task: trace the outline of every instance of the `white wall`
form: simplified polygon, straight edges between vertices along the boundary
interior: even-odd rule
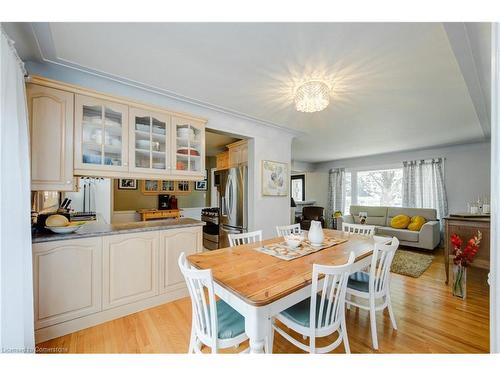
[[[35,74],[102,92],[132,99],[136,101],[150,104],[208,119],[207,128],[226,132],[243,137],[249,138],[249,209],[248,216],[249,230],[263,229],[265,238],[274,236],[275,226],[289,224],[290,197],[263,197],[261,193],[261,166],[262,160],[268,160],[291,163],[291,142],[294,134],[282,128],[267,126],[255,121],[235,116],[231,114],[205,107],[198,104],[173,98],[156,92],[147,90],[83,72],[52,64],[42,64],[34,62],[27,62],[26,66],[29,74]]]
[[[436,148],[422,150],[401,152],[377,155],[373,156],[317,163],[315,172],[326,172],[330,169],[340,167],[351,168],[374,167],[390,165],[404,161],[436,157],[445,157],[445,179],[448,198],[449,213],[462,212],[467,209],[467,203],[485,195],[490,197],[490,142],[477,143]]]

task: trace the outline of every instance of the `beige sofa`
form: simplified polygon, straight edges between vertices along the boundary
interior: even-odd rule
[[[409,208],[397,207],[384,207],[362,206],[354,205],[350,207],[350,214],[341,217],[337,219],[337,227],[340,231],[343,222],[350,223],[360,223],[359,212],[366,212],[368,215],[366,222],[367,225],[374,225],[376,228],[376,235],[393,236],[397,237],[402,245],[414,247],[423,249],[432,250],[438,246],[440,242],[440,224],[436,217],[436,209],[430,209]],[[419,215],[424,217],[427,221],[418,232],[405,229],[395,229],[390,226],[391,219],[401,213],[410,217]]]

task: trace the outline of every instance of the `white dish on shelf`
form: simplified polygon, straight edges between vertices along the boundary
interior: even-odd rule
[[[144,132],[148,132],[149,134],[149,125],[141,124],[136,124],[136,130]]]
[[[137,140],[136,143],[137,147],[141,148],[142,149],[149,149],[150,147],[150,141],[148,140]]]
[[[153,168],[156,169],[165,169],[165,163],[153,163]]]
[[[164,128],[157,126],[153,126],[153,133],[156,134],[161,135],[165,135],[166,133],[166,132],[165,128]]]
[[[177,131],[177,137],[180,138],[190,138],[190,139],[194,137],[194,130],[191,128],[178,128]]]

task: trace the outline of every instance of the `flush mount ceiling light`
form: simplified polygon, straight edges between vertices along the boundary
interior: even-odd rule
[[[330,97],[330,89],[328,85],[321,81],[316,80],[314,81],[308,81],[297,88],[295,95],[295,104],[297,111],[311,113],[320,111],[324,109],[329,105]]]

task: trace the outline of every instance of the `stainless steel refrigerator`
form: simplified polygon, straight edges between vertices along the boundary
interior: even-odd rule
[[[248,211],[248,169],[247,165],[240,165],[240,166],[218,171],[215,172],[215,184],[218,188],[219,196],[220,220],[220,225],[219,248],[229,247],[228,234],[243,233],[247,231]]]

